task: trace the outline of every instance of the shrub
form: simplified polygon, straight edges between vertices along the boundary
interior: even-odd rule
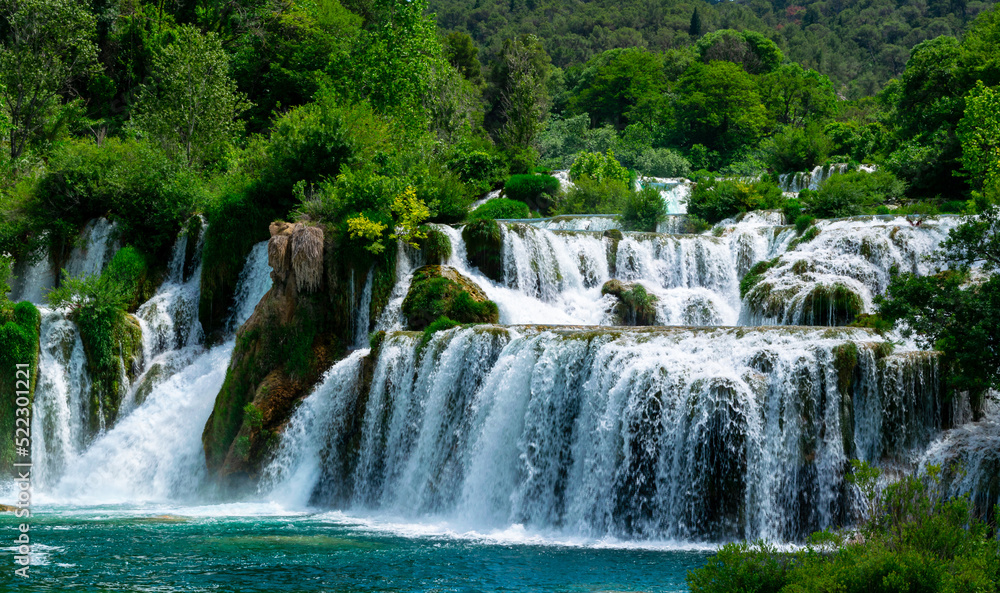
[[[861,214],[879,205],[902,198],[906,188],[905,184],[887,171],[879,171],[868,173],[857,171],[833,175],[823,182],[815,196],[810,196],[809,206],[813,215],[824,218],[853,216]]]
[[[591,152],[581,152],[574,161],[569,172],[570,178],[575,182],[586,176],[598,181],[612,180],[631,185],[632,175],[614,158],[614,152],[609,149],[605,155]]]
[[[651,187],[644,187],[639,191],[630,193],[625,197],[622,213],[623,226],[627,230],[649,232],[655,232],[658,224],[666,218],[666,205],[663,200],[658,189]]]
[[[817,124],[811,124],[804,128],[789,126],[762,144],[765,161],[770,169],[778,173],[805,171],[825,161],[832,149],[832,142],[824,133],[822,127]]]
[[[41,226],[48,228],[59,219],[77,228],[91,218],[109,213],[119,222],[122,240],[127,243],[142,244],[146,253],[155,254],[169,247],[184,221],[192,214],[205,195],[200,181],[193,173],[171,161],[166,155],[148,142],[108,138],[100,146],[88,141],[67,143],[56,151],[36,189],[38,200],[34,217],[44,221]]]
[[[588,176],[584,176],[575,182],[575,187],[571,188],[559,201],[553,209],[553,214],[617,214],[622,212],[625,200],[633,191],[628,184],[617,180],[607,179],[599,181]]]
[[[430,264],[439,264],[448,260],[452,253],[452,245],[449,236],[442,232],[434,229],[431,229],[426,232],[426,237],[422,240],[420,248],[424,255],[426,262]]]
[[[473,193],[477,195],[484,195],[490,191],[503,180],[507,172],[503,158],[482,150],[471,150],[469,151],[459,151],[447,162],[447,166],[458,175],[459,179],[468,185]]]
[[[468,216],[468,220],[497,219],[522,219],[529,218],[531,215],[528,207],[525,203],[505,198],[495,198],[484,203],[471,212]]]
[[[811,226],[815,223],[815,217],[807,215],[800,215],[795,219],[794,223],[796,230],[796,234],[800,236]]]
[[[253,429],[260,428],[263,424],[263,415],[260,409],[256,407],[253,403],[248,403],[243,407],[244,417],[244,421]]]
[[[664,148],[650,148],[645,150],[636,158],[635,169],[643,174],[658,177],[687,177],[691,172],[691,163],[678,152]]]
[[[754,210],[779,208],[784,205],[785,199],[780,189],[773,181],[767,180],[750,183],[744,181],[718,178],[709,178],[698,182],[688,200],[688,212],[696,215],[711,223],[715,223],[740,213]]]
[[[560,188],[559,180],[549,175],[526,174],[528,175],[514,175],[506,183],[504,189],[504,195],[508,198],[522,202],[528,205],[530,209],[539,211],[545,214],[550,210]]]

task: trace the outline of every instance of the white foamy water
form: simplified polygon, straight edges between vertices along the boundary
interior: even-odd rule
[[[268,260],[268,241],[262,241],[253,247],[241,272],[236,288],[229,326],[230,330],[234,332],[248,320],[259,302],[272,287],[271,270]]]

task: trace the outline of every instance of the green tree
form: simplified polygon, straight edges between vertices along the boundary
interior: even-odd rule
[[[547,85],[551,70],[550,61],[539,40],[533,34],[506,41],[491,72],[490,83],[490,99],[492,107],[487,116],[487,122],[492,128],[501,148],[513,155],[533,151],[536,138],[542,127],[543,118],[548,108],[549,99]],[[523,163],[511,169],[527,169]]]
[[[575,88],[575,95],[570,99],[569,106],[573,113],[589,113],[592,125],[611,124],[620,129],[629,123],[653,120],[663,108],[663,95],[667,82],[663,72],[664,65],[659,55],[639,48],[609,50],[588,61]]]
[[[1000,388],[1000,291],[1000,276],[993,274],[984,279],[971,277],[970,265],[979,264],[985,274],[1000,269],[1000,208],[983,204],[985,211],[951,231],[938,257],[953,267],[933,275],[920,277],[907,273],[893,278],[884,297],[877,299],[880,317],[899,324],[905,335],[915,334],[922,345],[942,352],[949,386],[953,391],[968,391],[976,420],[982,417],[984,397],[988,390]]]
[[[694,46],[695,53],[706,63],[714,61],[726,61],[740,64],[749,74],[759,74],[773,71],[780,65],[784,57],[777,44],[756,31],[738,31],[731,29],[721,29],[705,35]]]
[[[799,64],[784,64],[772,72],[760,76],[758,81],[761,97],[771,119],[781,124],[804,126],[807,122],[823,120],[833,115],[836,104],[836,96],[829,78],[813,70],[805,70]]]
[[[958,125],[958,134],[962,147],[962,161],[965,172],[971,179],[974,186],[978,188],[989,187],[1000,187],[1000,87],[985,87],[980,80],[972,91],[965,97],[965,113]]]
[[[184,25],[177,29],[174,38],[153,55],[151,81],[145,85],[136,106],[135,127],[161,144],[167,153],[192,165],[218,156],[226,145],[231,142],[241,125],[237,117],[246,107],[244,97],[236,91],[235,82],[228,76],[229,59],[218,37],[212,33],[202,35],[194,26]]]
[[[700,13],[698,7],[696,6],[692,14],[689,26],[689,35],[692,37],[697,37],[701,35],[702,31],[702,22]]]
[[[86,5],[75,0],[6,0],[1,6],[4,21],[0,30],[0,91],[9,120],[9,153],[12,160],[18,159],[31,139],[38,134],[60,97],[77,95],[76,83],[96,71],[97,48],[94,42],[96,21]]]
[[[483,83],[481,63],[478,58],[478,49],[469,35],[459,31],[452,31],[444,38],[444,54],[449,63],[468,80],[474,84],[478,85]]]
[[[760,99],[755,81],[738,64],[717,61],[706,64],[695,63],[683,75],[676,90],[677,96],[675,107],[677,130],[683,142],[689,144],[701,144],[730,158],[736,151],[754,143],[759,139],[766,125],[767,113]]]

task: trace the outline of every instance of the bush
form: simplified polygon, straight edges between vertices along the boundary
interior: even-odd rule
[[[575,182],[575,187],[571,188],[559,201],[553,209],[553,214],[618,214],[623,211],[625,200],[634,193],[629,184],[617,180],[607,179],[599,181],[588,176],[584,176]]]
[[[89,219],[109,213],[119,222],[122,241],[142,245],[147,253],[158,254],[169,247],[184,221],[193,213],[205,195],[201,182],[193,173],[173,162],[149,142],[108,138],[99,146],[89,140],[64,144],[53,156],[46,173],[39,181],[36,191],[38,198],[34,218],[41,221],[41,228],[49,228],[60,220],[78,228]]]
[[[874,485],[879,476],[878,470],[854,459],[850,480],[857,486],[866,508],[858,533],[849,539],[847,533],[825,532],[814,534],[808,547],[794,553],[781,553],[762,542],[751,544],[727,544],[701,568],[691,571],[686,578],[693,593],[750,591],[762,593],[828,591],[852,593],[915,591],[997,591],[996,584],[1000,578],[1000,556],[992,529],[972,516],[968,497],[945,499],[939,493],[939,469],[931,466],[923,477],[906,476],[882,490]]]
[[[807,215],[800,215],[795,219],[794,223],[796,230],[796,234],[800,236],[811,226],[815,223],[815,217]]]
[[[701,181],[696,185],[688,201],[688,212],[700,217],[712,224],[744,212],[755,210],[781,208],[786,201],[779,187],[773,181],[767,180],[750,183],[744,181],[718,178],[709,178]]]
[[[626,196],[622,212],[622,220],[625,230],[649,232],[655,232],[658,224],[666,218],[666,206],[658,189],[651,187],[644,187],[640,191],[631,193]]]
[[[529,209],[538,211],[545,214],[550,210],[559,191],[560,187],[559,180],[549,175],[527,174],[529,175],[514,175],[506,183],[504,189],[504,195],[508,198],[522,202],[528,205]]]
[[[452,245],[449,236],[442,232],[434,229],[431,229],[426,232],[426,236],[421,242],[420,248],[424,255],[426,262],[430,264],[438,264],[446,262],[451,256],[452,252]]]
[[[857,171],[833,175],[823,182],[815,196],[810,197],[808,204],[813,215],[823,218],[845,217],[858,215],[888,202],[896,201],[903,197],[906,187],[904,183],[887,171],[879,171],[868,173]]]
[[[494,198],[479,206],[468,215],[468,220],[497,219],[521,219],[530,218],[531,215],[528,207],[525,203],[505,198]]]
[[[825,161],[832,149],[832,142],[824,133],[822,127],[817,124],[811,124],[805,128],[789,126],[762,144],[765,161],[770,169],[778,173],[794,172],[808,170]]]
[[[645,150],[636,158],[635,169],[642,174],[658,177],[687,177],[691,172],[691,165],[689,161],[677,152],[664,148],[650,148]]]
[[[575,182],[586,176],[598,181],[617,181],[627,185],[632,184],[632,175],[615,159],[613,151],[609,149],[605,155],[589,152],[581,152],[574,161],[570,169],[569,176]]]
[[[455,172],[462,181],[467,184],[475,195],[484,195],[496,187],[504,178],[507,172],[503,158],[482,150],[472,150],[468,151],[458,151],[447,163],[448,168]]]

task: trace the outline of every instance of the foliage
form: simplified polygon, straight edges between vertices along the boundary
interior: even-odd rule
[[[592,125],[610,124],[618,128],[624,128],[627,124],[642,121],[648,121],[663,108],[663,93],[666,89],[667,80],[664,74],[664,63],[660,55],[640,47],[609,50],[592,58],[583,68],[576,80],[569,102],[569,111],[574,114],[589,114]]]
[[[498,319],[498,309],[495,303],[485,299],[479,289],[467,279],[454,273],[449,269],[436,266],[427,266],[415,272],[410,288],[402,305],[402,311],[407,320],[407,328],[413,330],[421,330],[440,318],[445,317],[458,323],[496,323]]]
[[[714,61],[727,61],[741,65],[744,70],[751,74],[759,74],[773,71],[780,65],[784,58],[777,44],[755,31],[738,31],[731,29],[721,29],[705,35],[693,46],[694,51],[700,59],[706,63]]]
[[[631,174],[615,158],[613,151],[609,149],[605,155],[598,153],[583,152],[578,154],[571,167],[569,173],[570,178],[575,182],[586,176],[598,182],[607,180],[619,182],[625,184],[631,183]]]
[[[765,273],[770,269],[779,263],[779,258],[761,261],[753,265],[746,273],[741,280],[739,286],[741,300],[753,289],[753,287],[762,280]]]
[[[429,264],[440,264],[444,263],[451,257],[453,248],[449,236],[443,232],[435,229],[431,229],[426,232],[426,236],[421,243],[420,248],[424,255],[425,261]]]
[[[529,171],[534,159],[527,155],[532,154],[532,147],[540,130],[549,100],[547,85],[550,74],[550,61],[538,38],[533,35],[525,35],[505,42],[490,74],[490,92],[487,100],[491,106],[485,119],[499,145],[508,155],[512,173],[523,173]]]
[[[965,98],[965,112],[956,129],[962,146],[962,161],[964,170],[976,188],[981,188],[985,186],[1000,187],[1000,86],[986,87],[979,80],[975,86]]]
[[[676,178],[681,177],[688,177],[691,173],[691,165],[689,161],[676,151],[665,148],[648,148],[642,152],[634,162],[634,168],[643,174],[656,177]]]
[[[700,217],[712,224],[741,213],[753,210],[780,208],[785,201],[780,189],[773,182],[766,180],[751,183],[731,179],[710,177],[699,181],[688,200],[688,212]]]
[[[865,507],[859,533],[849,539],[845,533],[823,532],[814,534],[808,546],[800,551],[782,553],[762,542],[727,544],[701,568],[690,572],[687,580],[692,592],[752,591],[764,593],[783,591],[843,591],[847,593],[874,591],[995,591],[1000,571],[1000,552],[988,526],[972,517],[968,497],[946,499],[939,493],[939,468],[929,466],[924,476],[907,475],[881,490],[876,486],[880,472],[867,464],[854,460],[850,482],[857,488]]]
[[[11,303],[7,301],[5,292],[0,294],[0,377],[0,387],[5,395],[0,402],[0,429],[8,431],[13,436],[15,432],[16,400],[18,396],[26,396],[29,402],[33,402],[34,393],[39,374],[38,370],[40,314],[37,308],[29,302]],[[0,461],[5,462],[10,469],[4,470],[5,474],[12,474],[13,464],[18,461],[15,456],[15,439],[11,438],[0,441]],[[29,381],[26,390],[24,382],[18,383],[17,370],[25,368],[17,365],[28,365]],[[0,254],[0,275],[2,275],[6,258]]]
[[[658,189],[651,186],[647,186],[638,191],[628,194],[624,201],[622,211],[622,222],[625,230],[648,232],[655,232],[659,223],[666,218],[666,206]]]
[[[606,179],[599,181],[588,176],[584,176],[576,180],[575,185],[561,197],[553,209],[553,214],[618,214],[622,212],[625,201],[634,191],[630,185],[616,179]]]
[[[159,142],[168,154],[191,165],[218,158],[238,132],[237,116],[246,109],[245,98],[236,92],[236,83],[229,77],[229,56],[223,49],[221,41],[213,33],[203,34],[193,26],[181,26],[174,33],[174,39],[153,54],[150,80],[143,88],[136,105],[134,115],[134,126],[142,133]]]
[[[71,0],[18,0],[5,2],[0,7],[0,95],[0,106],[6,110],[10,125],[8,142],[11,161],[17,161],[29,144],[42,130],[60,97],[65,94],[73,94],[80,79],[95,72],[97,65],[97,48],[94,42],[96,30],[96,19],[86,4]]]
[[[484,203],[471,212],[468,216],[469,220],[492,219],[523,219],[530,218],[530,212],[527,204],[520,201],[512,200],[505,198],[494,198]]]
[[[762,143],[762,149],[765,154],[764,158],[771,170],[781,173],[802,171],[811,169],[826,160],[832,149],[832,142],[823,132],[822,127],[817,124],[810,124],[804,128],[794,127],[786,127],[777,134]]]
[[[899,200],[904,194],[905,184],[888,171],[881,170],[871,173],[856,171],[831,175],[820,187],[817,194],[807,203],[812,215],[823,218],[855,216],[863,213],[868,209],[881,204]]]
[[[794,224],[796,230],[796,234],[800,236],[810,227],[815,223],[815,217],[808,215],[800,215],[795,219]]]
[[[552,176],[533,174],[529,175],[513,175],[506,183],[504,189],[504,196],[517,201],[523,202],[532,208],[545,214],[551,207],[560,189],[559,180]]]
[[[893,278],[884,297],[877,298],[878,312],[883,319],[896,324],[907,335],[915,334],[921,345],[942,351],[949,386],[956,391],[968,391],[976,417],[981,417],[985,392],[1000,386],[1000,330],[996,322],[1000,313],[1000,278],[993,274],[986,279],[972,279],[967,267],[957,267],[932,275],[920,277],[912,274],[902,274]],[[953,230],[942,247],[941,258],[966,266],[971,263],[983,262],[986,270],[997,267],[997,241],[998,215],[994,208]]]
[[[767,111],[762,103],[754,78],[737,65],[729,62],[712,62],[708,64],[694,63],[682,76],[676,88],[677,96],[674,107],[676,114],[676,134],[679,140],[689,145],[700,144],[711,150],[718,151],[725,163],[731,161],[737,152],[756,142],[763,134],[767,119]]]
[[[192,173],[182,169],[172,162],[156,147],[144,141],[108,139],[100,145],[87,140],[64,144],[54,153],[47,172],[38,180],[35,217],[44,228],[56,228],[60,220],[77,229],[91,218],[111,212],[120,222],[122,238],[126,243],[141,244],[148,253],[154,254],[169,246],[179,230],[181,223],[191,215],[202,199],[203,189],[200,180]]]
[[[465,150],[460,149],[447,163],[449,169],[457,174],[462,182],[468,184],[475,195],[485,195],[506,177],[506,168],[502,158],[488,151],[475,149]]]

